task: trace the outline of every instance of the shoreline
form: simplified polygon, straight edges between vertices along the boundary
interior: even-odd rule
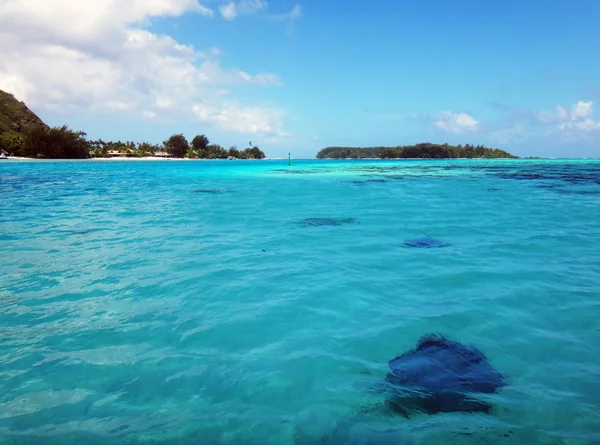
[[[179,158],[170,158],[150,156],[146,157],[120,157],[98,158],[76,159],[57,159],[33,158],[12,156],[6,158],[0,159],[0,166],[3,161],[12,162],[46,162],[50,161],[91,162],[132,162],[149,161],[156,162],[160,161],[169,162],[178,162],[183,161],[188,162],[199,161],[197,162],[242,161],[251,161],[255,162],[266,161],[287,161],[288,157],[282,158],[246,159],[237,159],[233,160],[223,159],[201,159]],[[562,158],[550,157],[546,158],[536,157],[521,157],[519,158],[324,158],[320,159],[316,158],[292,158],[292,161],[463,161],[467,160],[474,161],[524,161],[557,160],[600,160],[600,158],[584,157],[586,158]]]
[[[220,159],[201,159],[179,158],[151,157],[153,156],[145,157],[119,157],[97,158],[76,159],[50,158],[52,159],[40,158],[34,158],[11,156],[0,161],[69,161],[90,161],[111,162],[126,161],[124,162],[147,161],[171,161],[169,162],[178,161],[206,161],[210,162],[219,161],[264,161],[287,160],[287,158],[275,158],[253,159],[238,159],[234,160]]]

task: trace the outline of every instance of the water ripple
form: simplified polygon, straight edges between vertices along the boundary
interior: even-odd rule
[[[261,163],[28,162],[0,164],[0,271],[0,435],[10,443],[120,443],[297,444],[400,440],[404,443],[555,443],[590,444],[598,442],[600,327],[600,265],[595,241],[600,237],[600,162],[594,161],[318,161]],[[510,383],[491,399],[495,407],[491,416],[460,414],[403,418],[381,416],[382,401],[366,390],[386,374],[388,360],[413,347],[417,338],[432,331],[479,346]],[[448,245],[440,249],[410,249],[403,244],[412,239],[441,240]]]

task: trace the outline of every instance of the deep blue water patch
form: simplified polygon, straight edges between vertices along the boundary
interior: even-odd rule
[[[322,169],[307,169],[303,170],[295,169],[278,169],[273,171],[283,173],[295,175],[306,175],[322,173],[327,173],[331,171],[332,170]]]
[[[428,237],[421,237],[423,238],[418,238],[405,241],[404,246],[412,248],[441,248],[450,246],[451,244],[444,241]]]
[[[477,395],[494,393],[506,385],[503,375],[495,369],[483,352],[474,346],[465,345],[442,336],[428,334],[420,339],[415,349],[410,350],[388,362],[390,370],[384,381],[377,384],[373,389],[385,393],[388,407],[394,411],[407,417],[414,413],[436,414],[443,412],[476,412],[489,413],[492,407],[488,402],[477,399]]]
[[[575,195],[600,195],[600,189],[593,190],[587,189],[583,190],[581,189],[559,188],[555,188],[554,190],[556,193],[570,195],[568,194]]]
[[[547,164],[545,165],[537,166],[535,170],[523,168],[515,168],[514,170],[500,169],[493,169],[489,165],[486,170],[501,179],[505,179],[523,181],[546,181],[546,184],[553,182],[561,183],[565,183],[573,185],[600,184],[600,168],[594,164],[584,166],[580,165],[554,164]]]
[[[383,179],[369,179],[365,180],[358,180],[348,181],[352,184],[359,186],[365,186],[371,183],[383,183],[387,182]]]
[[[227,192],[225,190],[217,189],[197,189],[199,190],[194,190],[194,193],[207,194],[223,194]]]
[[[356,222],[356,218],[340,218],[336,219],[334,218],[306,218],[299,221],[298,220],[298,224],[307,227],[313,227],[336,226],[341,226],[341,225],[354,223]]]

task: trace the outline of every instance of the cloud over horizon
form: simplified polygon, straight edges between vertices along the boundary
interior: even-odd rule
[[[479,126],[479,122],[469,115],[465,113],[454,113],[446,111],[437,117],[434,123],[437,128],[453,133],[458,134],[477,131]]]
[[[579,130],[585,132],[600,131],[600,121],[594,120],[591,116],[593,112],[593,101],[586,102],[582,101],[579,101],[575,104],[573,104],[570,111],[561,106],[557,106],[556,110],[559,121],[558,127],[562,130],[567,131]]]
[[[268,2],[265,0],[242,0],[238,2],[234,1],[230,1],[219,6],[219,10],[224,19],[229,20],[233,20],[240,15],[251,15],[268,8]]]
[[[31,106],[46,109],[56,113],[89,112],[128,112],[150,119],[174,116],[184,110],[199,119],[196,108],[211,104],[211,116],[219,117],[207,120],[222,128],[244,133],[284,134],[280,111],[242,103],[229,97],[223,87],[263,87],[283,85],[278,76],[269,72],[251,74],[239,69],[223,68],[219,60],[221,53],[217,47],[200,51],[191,45],[180,43],[170,36],[153,33],[148,29],[153,18],[177,17],[187,13],[196,14],[208,21],[214,16],[214,11],[195,0],[133,0],[118,3],[106,0],[88,4],[75,0],[6,0],[0,19],[0,45],[4,54],[0,61],[0,88],[8,91]],[[243,8],[256,8],[266,2],[259,0],[245,0]],[[232,112],[232,107],[239,107],[239,113]]]
[[[565,141],[571,142],[575,140],[588,140],[595,134],[600,136],[600,121],[593,119],[593,101],[579,100],[568,108],[558,104],[552,111],[545,110],[540,111],[506,108],[508,115],[506,128],[494,131],[493,135],[502,135],[501,139],[510,134],[508,140],[513,142],[518,141],[522,142],[535,137],[542,140],[550,139],[556,142]]]

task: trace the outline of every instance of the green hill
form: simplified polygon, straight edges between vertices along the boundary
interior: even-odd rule
[[[23,141],[27,132],[36,129],[47,130],[49,127],[32,111],[22,102],[17,100],[13,95],[4,91],[0,90],[0,150],[9,153],[20,154]]]
[[[13,95],[4,91],[0,90],[0,135],[7,133],[19,135],[24,135],[26,129],[33,126],[39,126],[48,127],[41,119],[22,102],[18,101]]]

